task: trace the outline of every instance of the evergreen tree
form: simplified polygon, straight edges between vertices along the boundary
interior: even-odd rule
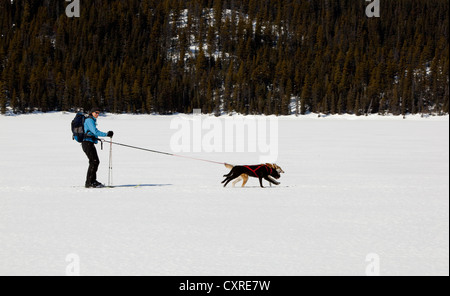
[[[0,79],[0,112],[1,114],[5,114],[6,113],[6,109],[7,99],[6,92],[4,88],[4,84]]]
[[[4,89],[1,102],[4,111],[8,105],[16,112],[85,109],[94,104],[113,112],[163,113],[187,112],[196,107],[218,112],[221,105],[227,112],[288,114],[292,96],[298,98],[300,112],[367,113],[448,112],[449,98],[449,43],[448,24],[449,2],[445,0],[405,0],[383,2],[383,18],[371,19],[364,17],[364,6],[358,1],[258,1],[254,0],[208,1],[193,0],[97,1],[83,3],[80,19],[71,19],[65,16],[65,1],[6,1],[0,1],[0,78]]]

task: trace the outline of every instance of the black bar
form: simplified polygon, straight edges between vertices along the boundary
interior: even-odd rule
[[[298,277],[277,277],[251,276],[247,277],[225,276],[215,277],[202,276],[198,277],[151,277],[147,279],[153,282],[152,287],[157,287],[166,292],[164,295],[252,295],[298,295],[299,283],[302,279]]]

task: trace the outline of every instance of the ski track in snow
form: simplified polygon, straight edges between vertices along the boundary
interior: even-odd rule
[[[313,117],[280,117],[279,122],[279,154],[277,163],[287,172],[281,176],[281,186],[261,189],[256,179],[250,179],[247,188],[223,188],[220,183],[228,170],[222,166],[113,146],[113,175],[116,188],[88,189],[83,188],[88,161],[79,144],[72,141],[69,126],[75,114],[53,113],[16,116],[0,116],[0,275],[65,275],[68,265],[67,254],[79,255],[81,275],[365,275],[367,254],[375,253],[380,256],[381,275],[449,275],[449,130],[448,117],[422,119],[410,116],[405,120],[394,117],[359,118],[348,116],[317,119]],[[100,117],[98,128],[103,131],[114,130],[116,142],[170,152],[170,139],[175,131],[170,129],[171,116],[108,115]],[[255,164],[258,160],[257,154],[235,153],[194,153],[185,155],[238,164]],[[106,143],[103,151],[97,146],[101,162],[97,179],[107,183],[109,147]]]

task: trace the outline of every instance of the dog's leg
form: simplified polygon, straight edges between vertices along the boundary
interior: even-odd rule
[[[238,177],[234,177],[232,176],[230,177],[223,181],[225,182],[222,183],[225,183],[224,186],[225,187],[232,181],[236,178]]]
[[[229,184],[228,183],[239,177],[241,175],[237,175],[235,174],[237,173],[232,171],[231,175],[225,179],[222,183],[225,183],[224,187],[225,187]]]
[[[226,182],[226,180],[227,182],[230,177],[229,175],[224,175],[225,179],[221,182],[222,184]]]
[[[232,168],[230,172],[227,174],[223,176],[225,177],[231,177],[236,174],[236,168]]]
[[[228,181],[228,182],[234,179],[235,178],[231,175],[232,176],[226,176],[225,180],[224,180],[221,182],[222,184]]]
[[[241,175],[243,179],[243,182],[242,187],[245,187],[246,183],[247,183],[249,178],[248,175]]]
[[[262,177],[259,177],[259,180],[261,188],[264,188],[262,181]]]
[[[271,184],[280,185],[280,182],[276,181],[269,176],[263,178],[266,180]]]
[[[242,180],[242,177],[240,177],[236,179],[233,183],[233,187],[235,187],[236,184]]]
[[[232,179],[227,179],[225,184],[224,185],[225,188]]]
[[[235,173],[234,167],[229,173],[223,176],[223,177],[227,178],[222,182],[222,184],[226,182],[227,180],[231,178],[234,179],[233,176]]]

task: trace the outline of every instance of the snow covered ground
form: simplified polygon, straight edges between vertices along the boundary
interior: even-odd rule
[[[278,163],[285,171],[279,187],[259,188],[257,179],[251,179],[246,188],[223,187],[220,183],[228,170],[221,165],[150,153],[117,146],[113,148],[113,175],[116,188],[88,189],[83,188],[88,161],[79,144],[72,141],[69,126],[74,114],[52,113],[15,116],[0,116],[0,275],[64,275],[73,272],[83,275],[366,275],[366,271],[376,271],[378,266],[381,275],[449,275],[449,117],[418,118],[380,117],[283,117],[278,119]],[[113,130],[117,142],[163,151],[172,152],[171,139],[176,131],[169,128],[175,116],[107,115],[99,118],[99,129],[103,131]],[[258,164],[258,153],[213,153],[199,152],[184,155],[237,164]],[[99,180],[107,183],[109,145],[102,152],[98,144],[100,159]]]

